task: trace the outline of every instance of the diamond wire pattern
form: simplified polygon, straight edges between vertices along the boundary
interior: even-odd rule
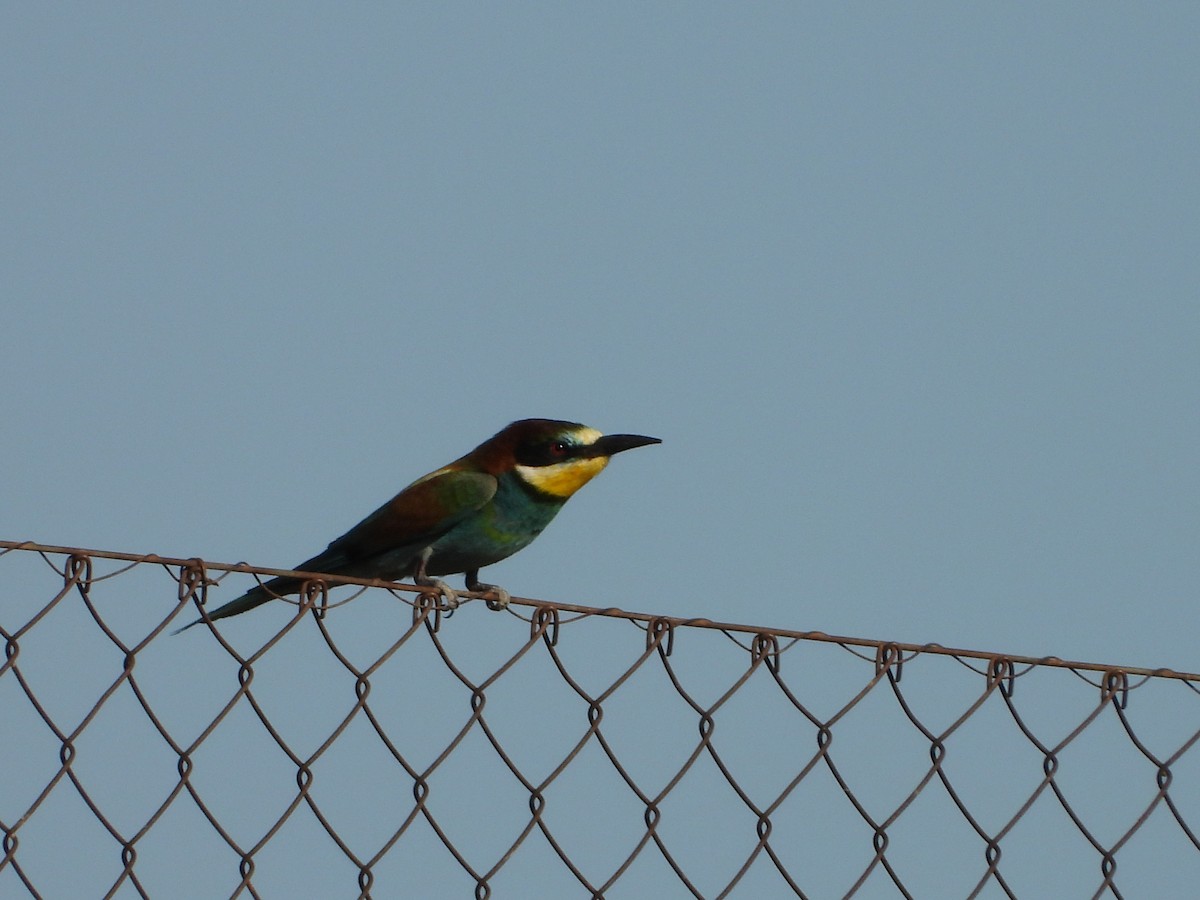
[[[183,870],[199,895],[273,896],[287,875],[318,890],[319,877],[335,878],[339,895],[431,894],[485,898],[526,893],[535,882],[545,895],[635,896],[641,884],[672,884],[684,896],[1145,896],[1151,885],[1194,885],[1200,876],[1200,841],[1192,824],[1200,810],[1200,681],[1197,676],[834,638],[520,600],[529,629],[516,641],[509,617],[454,621],[432,595],[395,587],[359,589],[404,602],[412,615],[400,628],[373,627],[366,654],[334,627],[325,582],[310,580],[295,616],[246,653],[234,646],[232,626],[172,639],[167,634],[232,570],[266,578],[277,570],[11,543],[0,544],[0,631],[7,649],[0,675],[0,721],[7,723],[0,768],[0,895],[58,896],[66,887],[53,865],[93,847],[84,894],[177,897]],[[179,696],[202,698],[186,726],[168,689],[200,643],[210,655]],[[123,617],[123,585],[137,576],[157,602],[154,620]],[[44,560],[40,599],[21,577],[5,579],[4,557]],[[349,704],[314,689],[309,677],[349,688]],[[71,678],[94,658],[108,675]],[[605,649],[593,658],[579,651],[586,642]],[[175,588],[163,618],[162,587]]]

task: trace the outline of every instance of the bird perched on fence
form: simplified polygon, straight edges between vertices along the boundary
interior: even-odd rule
[[[451,608],[458,603],[456,592],[433,576],[464,573],[467,590],[494,593],[493,606],[504,607],[509,601],[507,590],[479,581],[479,569],[511,556],[534,540],[573,494],[605,468],[612,455],[638,447],[662,442],[657,438],[628,434],[607,435],[578,423],[545,419],[517,420],[456,461],[418,479],[315,556],[296,566],[297,570],[387,580],[410,578],[418,585],[436,588]],[[305,580],[294,576],[278,576],[208,613],[209,620],[241,614],[279,596],[299,592]],[[179,632],[205,621],[198,618]]]

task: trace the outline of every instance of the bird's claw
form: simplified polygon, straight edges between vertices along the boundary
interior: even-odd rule
[[[494,586],[490,586],[490,590],[494,596],[485,599],[485,603],[490,610],[499,611],[506,609],[511,601],[511,596],[508,591],[502,588]]]
[[[481,593],[490,593],[494,596],[485,598],[485,603],[490,610],[499,611],[506,609],[511,601],[511,595],[507,590],[497,585],[475,581],[471,581],[467,586],[470,591]]]
[[[442,581],[433,579],[429,579],[417,582],[423,587],[433,588],[441,599],[443,608],[451,612],[455,610],[460,606],[461,602],[457,592],[446,583]]]

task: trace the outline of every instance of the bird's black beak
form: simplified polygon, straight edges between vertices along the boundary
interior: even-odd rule
[[[588,456],[599,457],[609,457],[623,451],[643,446],[662,443],[660,438],[629,434],[613,434],[603,436],[596,440],[588,449]]]

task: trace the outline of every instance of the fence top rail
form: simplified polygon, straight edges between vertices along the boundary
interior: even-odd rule
[[[706,618],[685,618],[630,611],[614,607],[598,607],[514,596],[511,604],[536,608],[549,608],[582,615],[597,615],[656,626],[704,628],[730,633],[837,644],[849,647],[869,648],[879,652],[940,655],[1009,665],[1057,667],[1079,671],[1151,678],[1173,679],[1200,685],[1200,673],[1181,672],[1170,668],[1147,668],[1062,659],[1056,656],[1037,657],[999,652],[948,647],[935,643],[918,644],[866,638],[831,635],[821,631],[808,631],[716,621]],[[254,566],[245,562],[227,563],[191,558],[163,556],[155,553],[134,553],[42,544],[37,542],[0,540],[0,556],[12,551],[23,551],[187,568],[199,566],[209,570],[270,576],[294,576],[323,581],[331,585],[355,585],[426,594],[430,589],[412,584],[296,570]],[[459,597],[485,600],[487,593],[460,591]]]

